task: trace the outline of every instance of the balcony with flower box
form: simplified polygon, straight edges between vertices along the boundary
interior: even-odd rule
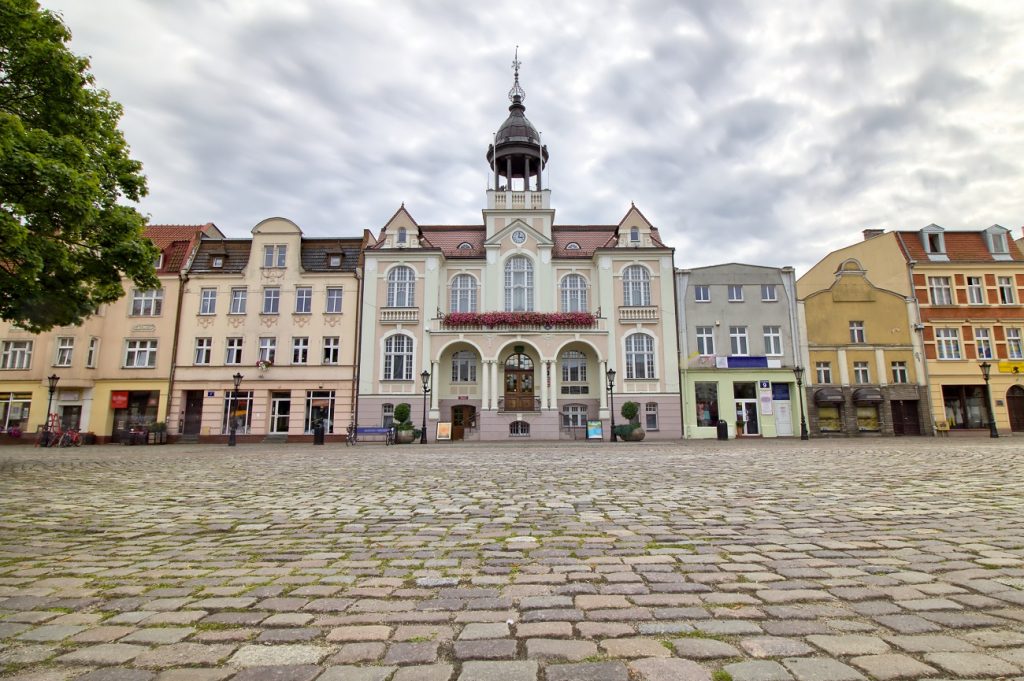
[[[442,313],[432,321],[432,332],[507,332],[512,333],[535,332],[540,333],[593,331],[606,332],[605,319],[598,313],[580,312],[493,312],[473,313],[455,312],[446,314]]]

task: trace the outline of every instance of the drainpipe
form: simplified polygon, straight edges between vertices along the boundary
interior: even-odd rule
[[[359,422],[358,415],[361,347],[362,331],[364,320],[363,307],[364,281],[364,258],[363,254],[367,245],[366,231],[364,235],[360,247],[358,262],[355,272],[357,291],[357,326],[352,385],[352,402],[353,406],[352,417],[353,428],[357,427]]]
[[[179,288],[177,296],[176,313],[173,338],[171,352],[171,358],[170,371],[168,379],[168,391],[164,419],[165,427],[170,418],[172,395],[176,370],[177,360],[183,301],[183,294],[186,283],[189,280],[186,272],[183,270],[179,272]],[[181,435],[180,428],[178,434]]]
[[[685,329],[685,324],[680,315],[679,293],[677,285],[678,281],[676,270],[673,265],[672,276],[673,284],[672,288],[675,310],[676,327],[674,331],[677,348],[677,367],[681,369],[680,376],[679,396],[680,412],[680,430],[681,438],[686,438],[685,425],[685,394],[687,377],[687,367],[685,363],[684,352],[686,345],[681,337],[681,329]]]

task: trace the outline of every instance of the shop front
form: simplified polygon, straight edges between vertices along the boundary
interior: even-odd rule
[[[153,424],[159,421],[159,404],[160,392],[151,390],[116,390],[110,392],[110,408],[113,414],[113,426],[110,435],[112,442],[120,442],[128,432],[152,428]]]

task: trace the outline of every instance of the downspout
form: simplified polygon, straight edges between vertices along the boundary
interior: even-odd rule
[[[361,241],[358,263],[354,273],[356,278],[357,292],[357,325],[356,342],[353,371],[352,396],[353,409],[352,418],[353,429],[358,427],[359,420],[358,415],[361,354],[361,345],[363,322],[363,298],[364,288],[363,284],[364,272],[364,252],[367,245],[366,231]]]
[[[168,385],[168,391],[164,419],[165,427],[170,417],[172,397],[177,361],[177,354],[179,342],[183,301],[183,294],[186,283],[189,279],[184,268],[179,273],[179,288],[177,298],[176,313],[171,353],[171,361]],[[182,428],[178,427],[178,434],[180,437]]]
[[[805,359],[803,350],[804,346],[800,332],[801,326],[799,322],[798,297],[797,286],[794,268],[790,267],[787,273],[788,294],[794,368],[802,365],[804,369],[803,377],[809,379],[809,352]],[[799,439],[802,435],[802,430],[806,417],[802,409],[805,399],[804,388],[800,385],[798,396],[799,420],[794,423],[794,431]]]
[[[686,435],[685,428],[685,397],[687,374],[687,370],[683,354],[685,344],[681,337],[681,330],[685,329],[685,324],[680,315],[679,294],[677,285],[678,281],[677,272],[673,265],[672,276],[673,284],[672,288],[675,310],[676,327],[674,331],[677,347],[677,365],[681,371],[680,375],[681,381],[679,388],[680,418],[680,430],[681,438],[685,439]]]

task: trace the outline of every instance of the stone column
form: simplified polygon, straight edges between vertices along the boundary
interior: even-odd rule
[[[490,409],[490,366],[492,362],[486,360],[482,360],[480,370],[481,368],[481,410],[486,410]]]
[[[439,407],[439,387],[440,383],[439,362],[435,360],[431,362],[431,371],[433,378],[433,383],[430,400],[430,410],[436,412]]]
[[[542,360],[537,364],[538,369],[540,386],[540,407],[542,411],[548,409],[548,395],[547,372],[547,360]]]
[[[559,385],[559,368],[556,360],[549,360],[550,373],[551,379],[550,402],[550,408],[554,409],[558,409]]]
[[[491,362],[491,393],[492,409],[497,410],[498,408],[499,383],[498,368],[498,361]]]
[[[511,156],[506,156],[507,174],[507,191],[511,192],[513,190],[512,173],[512,160]]]

